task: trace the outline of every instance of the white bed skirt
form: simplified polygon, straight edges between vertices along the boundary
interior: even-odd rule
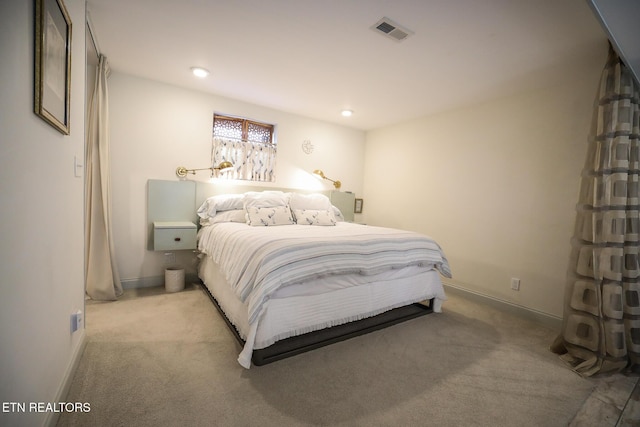
[[[243,366],[249,369],[253,349],[261,349],[269,346],[279,340],[376,315],[395,308],[434,298],[433,312],[440,312],[442,303],[446,299],[439,273],[435,270],[416,266],[399,270],[394,270],[375,276],[352,275],[317,279],[310,283],[289,286],[278,291],[267,301],[259,320],[250,326],[248,320],[248,307],[236,295],[213,260],[207,256],[202,256],[198,274],[245,342],[245,347],[237,360]]]

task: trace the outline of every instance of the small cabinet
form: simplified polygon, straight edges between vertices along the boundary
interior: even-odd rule
[[[186,221],[174,221],[172,222],[153,222],[153,238],[154,236],[153,249],[156,251],[186,250],[196,250],[196,239],[197,229],[194,223]]]

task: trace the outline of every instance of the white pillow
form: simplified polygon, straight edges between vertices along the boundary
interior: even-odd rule
[[[246,223],[245,210],[243,209],[235,209],[216,213],[216,215],[212,217],[200,220],[200,225],[210,225],[218,223],[229,222]]]
[[[243,204],[244,194],[225,194],[210,197],[204,201],[198,210],[197,213],[200,218],[206,219],[215,216],[217,212],[239,209],[243,209]]]
[[[332,210],[337,222],[344,222],[345,220],[343,215],[340,210],[336,206],[332,206]]]
[[[305,210],[296,209],[294,212],[297,224],[302,225],[334,226],[336,225],[336,218],[331,210],[317,210],[309,209]]]
[[[295,224],[289,206],[260,207],[248,206],[246,209],[246,223],[251,226],[265,226],[286,225]]]
[[[252,207],[261,208],[267,207],[288,206],[288,195],[280,191],[264,191],[262,192],[249,192],[245,193],[243,203],[244,208]]]
[[[325,195],[318,193],[311,194],[305,195],[304,194],[292,193],[290,197],[290,207],[293,211],[298,210],[305,210],[309,209],[314,210],[331,210],[331,203],[329,198]]]
[[[289,225],[294,223],[289,206],[276,206],[264,208],[261,208],[253,206],[248,206],[246,209],[247,214],[246,215],[247,224],[253,226]]]

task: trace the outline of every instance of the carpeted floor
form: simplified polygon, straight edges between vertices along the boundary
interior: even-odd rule
[[[169,294],[162,288],[128,290],[118,302],[86,304],[87,344],[66,401],[90,403],[91,412],[61,414],[58,426],[350,426],[562,426],[570,425],[623,426],[622,412],[637,379],[619,375],[587,380],[570,371],[548,348],[556,333],[533,323],[450,294],[441,314],[433,314],[268,365],[245,370],[236,361],[240,348],[204,292],[196,285],[182,292]],[[604,415],[594,402],[610,409]],[[618,393],[613,399],[606,390]]]

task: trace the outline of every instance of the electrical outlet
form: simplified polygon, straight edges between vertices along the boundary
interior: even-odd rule
[[[71,333],[75,332],[77,329],[77,315],[78,314],[74,313],[72,315],[71,313],[70,324],[70,329]]]
[[[511,289],[517,291],[519,291],[520,285],[520,279],[518,278],[511,278]]]
[[[70,317],[70,323],[71,333],[83,328],[83,323],[84,319],[83,317],[83,313],[80,309],[76,313],[72,313]]]

